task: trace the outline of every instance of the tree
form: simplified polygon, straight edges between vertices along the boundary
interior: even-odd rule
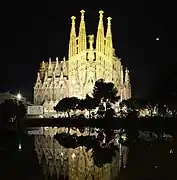
[[[134,111],[132,110],[143,109],[147,108],[148,104],[148,101],[142,98],[129,98],[131,99],[123,100],[120,104],[121,107],[126,106],[129,110]]]
[[[9,100],[5,100],[5,102],[0,105],[1,117],[1,121],[3,122],[1,122],[3,127],[7,127],[9,125],[9,121],[11,118],[16,119],[18,119],[24,117],[26,113],[26,109],[24,105],[21,101],[18,101],[14,99],[15,100],[11,99]]]
[[[89,112],[89,119],[91,114],[91,110],[92,110],[96,108],[98,104],[96,103],[95,99],[91,97],[87,94],[85,99],[80,100],[80,101],[78,105],[78,109],[83,110],[87,109]]]
[[[67,112],[69,119],[70,117],[70,111],[72,110],[76,110],[77,106],[78,106],[79,100],[77,97],[65,97],[67,98],[64,98],[61,100],[59,102],[54,108],[54,111],[55,109],[58,113],[60,111]]]
[[[97,81],[96,81],[93,91],[93,95],[94,99],[98,102],[97,103],[105,102],[105,109],[107,112],[107,106],[110,106],[111,103],[114,103],[120,99],[121,98],[117,96],[117,89],[115,88],[113,83],[109,82],[105,82],[103,81],[105,80],[101,79]]]

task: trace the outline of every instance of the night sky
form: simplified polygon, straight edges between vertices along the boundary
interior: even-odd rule
[[[83,9],[86,11],[85,15],[87,34],[96,34],[98,22],[98,10],[104,10],[105,26],[106,28],[106,16],[112,16],[112,25],[113,41],[117,56],[122,58],[122,63],[130,69],[133,93],[134,96],[139,97],[145,96],[146,97],[156,94],[165,94],[172,93],[175,86],[171,87],[177,80],[177,17],[175,6],[159,3],[154,4],[136,3],[131,4],[127,2],[123,3],[119,1],[114,5],[102,4],[101,7],[95,4],[94,8],[87,5],[70,4],[70,7],[57,3],[41,5],[43,4],[28,5],[17,8],[14,13],[8,15],[8,22],[5,18],[6,29],[1,31],[1,64],[1,84],[0,91],[5,91],[9,90],[13,92],[20,92],[31,100],[33,88],[39,66],[40,61],[48,61],[49,57],[55,58],[57,56],[61,58],[68,55],[68,45],[70,29],[70,16],[76,15],[76,27],[78,31],[80,19],[80,10]],[[160,40],[156,41],[157,36]]]

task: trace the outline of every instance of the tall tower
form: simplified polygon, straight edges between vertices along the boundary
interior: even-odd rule
[[[73,94],[73,90],[75,89],[76,76],[78,73],[77,74],[78,63],[76,58],[77,50],[76,34],[75,25],[75,21],[76,17],[74,16],[72,16],[71,19],[72,20],[71,23],[71,29],[70,36],[69,47],[68,64],[68,73],[69,83],[68,81],[69,85],[69,95]]]
[[[99,20],[97,32],[96,45],[96,80],[101,79],[105,78],[103,77],[104,73],[104,60],[102,56],[104,53],[104,43],[105,39],[104,34],[103,16],[103,12],[104,13],[102,10],[100,11],[99,12],[100,15]]]
[[[106,54],[107,58],[105,58],[105,80],[109,82],[113,81],[112,80],[112,75],[113,59],[113,46],[112,39],[111,24],[111,19],[113,18],[109,17],[107,19],[107,30],[106,34],[105,47],[105,56]]]
[[[85,82],[86,78],[86,62],[87,64],[86,57],[87,44],[86,39],[86,32],[84,16],[85,11],[83,10],[79,11],[81,12],[81,18],[79,30],[78,41],[78,58],[79,56],[78,63],[78,71],[79,83],[81,87],[81,91],[83,91],[83,86]],[[82,92],[81,93],[82,95]]]
[[[68,61],[69,65],[69,78],[73,80],[74,80],[74,76],[76,72],[75,71],[77,68],[77,61],[74,57],[76,56],[77,52],[76,36],[75,24],[75,20],[76,18],[77,17],[73,16],[71,18],[72,21],[71,26],[70,38],[69,45],[69,52],[68,59],[69,63]]]
[[[79,11],[81,12],[81,18],[79,30],[78,41],[78,55],[80,52],[84,52],[85,53],[87,48],[86,45],[87,44],[86,39],[86,31],[85,24],[84,15],[85,11],[83,10]]]

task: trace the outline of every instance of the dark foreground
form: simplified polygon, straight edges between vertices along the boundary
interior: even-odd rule
[[[21,139],[22,149],[23,150],[19,151],[18,146],[18,138],[19,140],[17,133],[13,132],[8,132],[4,133],[0,133],[1,134],[0,141],[1,141],[0,148],[0,179],[3,180],[10,180],[14,179],[21,180],[43,180],[44,178],[40,167],[38,164],[38,160],[34,151],[33,147],[33,138],[32,136],[30,137],[23,134],[20,139]]]
[[[118,180],[135,180],[133,179],[140,180],[177,180],[177,143],[176,138],[173,138],[173,141],[157,141],[152,143],[143,141],[138,141],[131,146],[130,149],[128,164],[127,168],[121,170],[120,176],[119,176]],[[1,140],[0,163],[0,180],[9,180],[13,179],[24,180],[43,180],[45,179],[43,175],[42,170],[38,163],[38,160],[35,153],[34,148],[33,136],[29,136],[23,135],[21,137],[22,150],[23,151],[19,152],[18,147],[18,137],[16,133],[1,133]],[[174,153],[170,153],[170,149],[172,149]]]
[[[80,118],[81,119],[75,118],[34,118],[30,117],[32,118],[24,118],[20,120],[19,121],[19,125],[22,129],[28,127],[74,127],[94,127],[107,129],[108,128],[115,129],[126,128],[130,128],[140,130],[144,130],[156,132],[164,132],[168,133],[177,134],[176,128],[177,126],[177,119],[175,118],[168,118],[164,119],[163,117],[156,117],[128,118],[110,118],[104,119],[102,118],[98,119],[90,118],[92,119]]]

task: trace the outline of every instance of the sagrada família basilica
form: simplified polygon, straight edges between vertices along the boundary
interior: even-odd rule
[[[80,98],[84,98],[86,94],[91,94],[95,83],[98,79],[103,79],[107,82],[113,82],[118,91],[118,94],[121,98],[121,100],[125,99],[129,99],[131,96],[131,88],[129,72],[128,68],[123,68],[121,61],[121,59],[116,56],[114,47],[113,47],[111,27],[111,17],[107,17],[107,26],[106,35],[105,32],[103,18],[103,11],[99,11],[99,19],[96,37],[92,34],[91,35],[87,35],[86,31],[84,13],[85,15],[85,10],[81,10],[81,15],[79,31],[78,35],[76,35],[75,22],[76,17],[74,16],[71,17],[71,27],[69,45],[68,58],[58,59],[53,60],[49,58],[48,62],[41,62],[39,71],[37,74],[37,78],[36,82],[34,86],[34,105],[43,105],[48,111],[52,111],[54,106],[63,98],[68,97],[74,96]]]

